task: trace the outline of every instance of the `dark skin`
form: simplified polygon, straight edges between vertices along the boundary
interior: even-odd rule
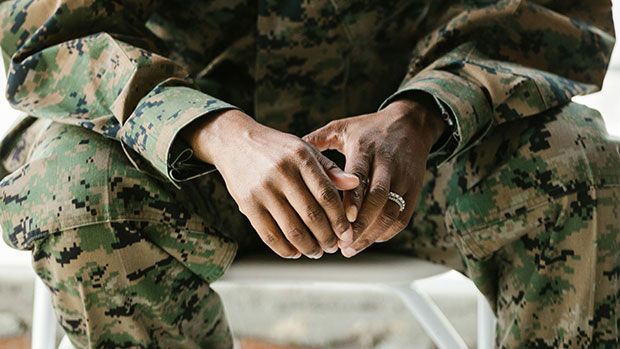
[[[199,121],[195,127],[184,130],[183,136],[189,143],[200,160],[215,165],[224,178],[228,190],[263,241],[277,254],[285,258],[298,258],[303,254],[312,258],[320,258],[324,252],[333,253],[340,248],[344,256],[351,257],[376,242],[387,241],[403,229],[411,218],[421,189],[426,163],[430,149],[443,132],[445,126],[434,104],[427,96],[410,96],[392,102],[379,112],[335,120],[300,139],[296,136],[265,127],[239,110],[228,110]],[[346,156],[346,164],[344,172],[319,152],[327,149],[335,149]],[[400,213],[398,205],[388,200],[389,190],[405,198],[406,209]],[[342,201],[337,190],[345,192]]]
[[[320,150],[332,149],[341,152],[346,158],[345,172],[356,174],[360,179],[360,185],[353,189],[345,192],[343,196],[348,220],[352,222],[355,238],[352,243],[341,241],[339,245],[344,256],[351,257],[374,243],[387,241],[404,229],[412,217],[423,183],[427,159],[431,148],[444,131],[445,123],[429,96],[412,96],[412,98],[396,100],[379,112],[336,120],[302,138]],[[391,190],[405,199],[405,210],[401,211],[397,204],[388,200],[388,194]]]

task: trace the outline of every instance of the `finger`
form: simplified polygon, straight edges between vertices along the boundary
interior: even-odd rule
[[[405,226],[404,219],[401,220],[402,213],[399,206],[395,202],[388,200],[382,211],[379,215],[367,230],[367,234],[370,244],[366,245],[353,243],[351,246],[355,253],[359,253],[373,243],[377,242],[386,234],[394,234],[401,231]]]
[[[403,196],[406,204],[405,209],[398,217],[393,224],[380,235],[375,242],[384,242],[388,241],[403,230],[408,226],[410,222],[416,207],[415,203],[417,196],[411,192],[409,192]],[[394,202],[392,206],[398,206]]]
[[[320,151],[331,149],[343,152],[344,140],[343,142],[344,128],[345,123],[339,120],[335,120],[301,138],[311,144]]]
[[[316,155],[317,159],[323,168],[326,172],[329,178],[337,189],[340,190],[345,191],[353,189],[359,185],[359,179],[356,175],[348,173],[339,168],[335,163],[321,153],[316,150]]]
[[[283,258],[294,259],[298,258],[302,255],[294,246],[289,243],[271,215],[265,208],[254,209],[251,213],[246,214],[251,224],[258,234],[261,239],[270,249]]]
[[[402,217],[402,212],[400,210],[400,206],[391,200],[387,200],[380,213],[365,231],[362,235],[362,238],[358,239],[343,250],[343,255],[350,257],[362,251],[374,243],[381,239],[382,236],[393,230],[399,232],[405,227],[405,221]],[[392,190],[395,192],[401,192],[403,191],[402,187],[397,186]]]
[[[310,233],[305,225],[299,217],[296,212],[284,198],[277,198],[270,201],[270,204],[267,208],[290,244],[307,257],[317,259],[323,255],[323,251],[315,239]]]
[[[338,192],[321,166],[315,156],[309,156],[302,160],[300,167],[300,173],[306,185],[316,200],[323,209],[329,220],[333,230],[340,239],[347,241],[352,241],[353,235],[353,231],[349,222],[346,217],[340,196]]]
[[[358,178],[359,184],[358,186],[349,191],[345,191],[343,195],[343,203],[346,211],[346,215],[349,222],[354,222],[356,219],[363,200],[364,196],[369,184],[370,159],[370,155],[355,149],[348,154],[345,167],[345,171],[354,175]]]
[[[329,253],[335,253],[338,249],[338,239],[333,230],[331,224],[322,208],[315,199],[306,186],[301,177],[296,177],[288,183],[289,190],[284,193],[290,205],[294,208],[298,215],[309,229],[323,250]]]
[[[373,242],[375,237],[369,235],[367,229],[375,220],[381,212],[387,201],[391,178],[387,164],[378,161],[374,161],[374,167],[370,181],[370,186],[368,192],[365,196],[359,213],[355,222],[352,223],[355,238],[354,245],[357,241],[357,246],[368,245]],[[349,257],[353,255],[351,248],[348,248],[343,251],[343,255]]]

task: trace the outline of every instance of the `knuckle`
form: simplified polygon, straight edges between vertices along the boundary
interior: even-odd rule
[[[395,159],[395,155],[393,151],[389,149],[387,149],[381,148],[377,150],[377,155],[385,161],[389,163],[393,162]]]
[[[337,242],[337,240],[332,233],[328,235],[324,236],[317,236],[317,240],[321,246],[325,246],[327,247],[335,245]]]
[[[312,158],[313,157],[305,156],[301,156],[298,158],[299,164],[299,166],[303,169],[312,173],[314,173],[318,167],[317,168],[316,164]]]
[[[374,196],[385,197],[387,198],[388,194],[388,190],[386,185],[384,184],[378,184],[371,188],[370,194]]]
[[[255,187],[250,189],[248,193],[242,198],[241,202],[246,203],[246,206],[253,206],[252,203],[260,203],[260,198],[264,196],[263,188],[267,188],[271,186],[271,181],[266,180],[262,180],[259,185]],[[253,211],[250,207],[249,210]]]
[[[276,235],[272,232],[268,231],[263,231],[265,232],[262,232],[261,236],[263,240],[268,246],[272,246],[276,244],[278,241],[278,239]]]
[[[379,205],[386,200],[387,200],[388,192],[387,188],[383,185],[377,185],[370,189],[369,195],[368,198],[369,202],[374,205]]]
[[[320,201],[324,203],[331,204],[335,203],[339,198],[337,191],[330,186],[329,187],[325,187],[320,191],[319,195]]]
[[[317,159],[323,168],[327,170],[330,170],[338,167],[335,162],[326,157],[321,154],[320,153],[317,157]]]
[[[294,227],[289,229],[288,228],[286,235],[289,240],[293,241],[297,241],[302,240],[305,236],[305,230],[302,229],[298,227]]]
[[[367,220],[358,216],[358,218],[355,222],[351,223],[354,230],[355,231],[360,232],[365,230],[367,226]]]
[[[249,206],[245,205],[238,205],[238,208],[239,212],[240,212],[247,217],[248,217],[252,214],[252,210]]]
[[[332,129],[336,130],[339,129],[341,121],[339,120],[332,120],[326,124],[325,127],[327,129]]]
[[[256,204],[256,200],[252,195],[248,195],[240,200],[237,206],[239,211],[244,215],[250,219],[259,219],[261,210],[260,211],[260,206]]]
[[[323,214],[322,210],[319,206],[312,205],[305,210],[305,215],[308,221],[313,222],[315,222],[321,219]]]
[[[388,214],[384,214],[386,213],[379,215],[379,221],[378,221],[381,227],[382,227],[385,229],[390,227],[395,221],[395,219]]]
[[[336,232],[340,234],[344,233],[349,227],[350,226],[350,222],[348,220],[345,216],[339,216],[336,220],[334,225],[335,229]]]
[[[299,142],[291,148],[291,155],[297,158],[304,159],[308,158],[309,152],[309,150],[306,144],[302,142]]]
[[[360,149],[369,148],[369,144],[367,143],[366,139],[362,138],[356,138],[353,142],[353,143],[356,148],[356,149]],[[367,158],[365,157],[363,157],[363,162],[366,162]]]
[[[248,194],[245,198],[249,201],[255,201],[256,199],[261,197],[263,191],[263,187],[262,185],[258,185],[253,187],[248,190]],[[263,179],[259,182],[262,184],[266,184],[270,182],[271,181],[267,179]]]
[[[289,171],[291,167],[291,162],[289,158],[287,157],[281,157],[281,158],[277,160],[274,162],[272,167],[270,173],[285,173]]]

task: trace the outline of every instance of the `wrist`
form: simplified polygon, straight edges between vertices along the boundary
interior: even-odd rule
[[[442,116],[441,111],[434,98],[428,93],[414,91],[410,93],[405,93],[404,95],[388,104],[385,109],[389,109],[394,112],[400,115],[412,124],[413,128],[418,135],[424,139],[429,149],[440,139],[445,130],[447,125]]]
[[[231,145],[233,141],[237,138],[235,135],[259,124],[256,121],[246,114],[239,110],[235,109],[228,109],[223,111],[205,115],[183,129],[180,135],[190,146],[194,152],[195,156],[202,161],[217,166],[217,154],[224,152],[225,145]]]

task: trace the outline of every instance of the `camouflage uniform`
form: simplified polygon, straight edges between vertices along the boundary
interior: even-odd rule
[[[216,111],[238,107],[266,125],[301,136],[332,119],[376,110],[409,90],[430,93],[449,114],[454,126],[446,139],[434,146],[421,200],[408,229],[382,247],[397,253],[406,253],[448,265],[467,274],[487,296],[499,316],[497,344],[501,348],[618,347],[620,207],[620,144],[608,138],[599,113],[570,102],[571,97],[599,89],[614,42],[609,1],[521,1],[341,0],[291,1],[15,0],[0,3],[1,47],[8,72],[7,99],[26,114],[4,139],[0,151],[5,176],[0,183],[0,223],[5,241],[15,248],[32,250],[35,270],[52,291],[58,318],[76,347],[231,347],[231,339],[221,302],[208,285],[222,275],[237,251],[261,246],[212,166],[198,162],[177,133],[193,121]]]

